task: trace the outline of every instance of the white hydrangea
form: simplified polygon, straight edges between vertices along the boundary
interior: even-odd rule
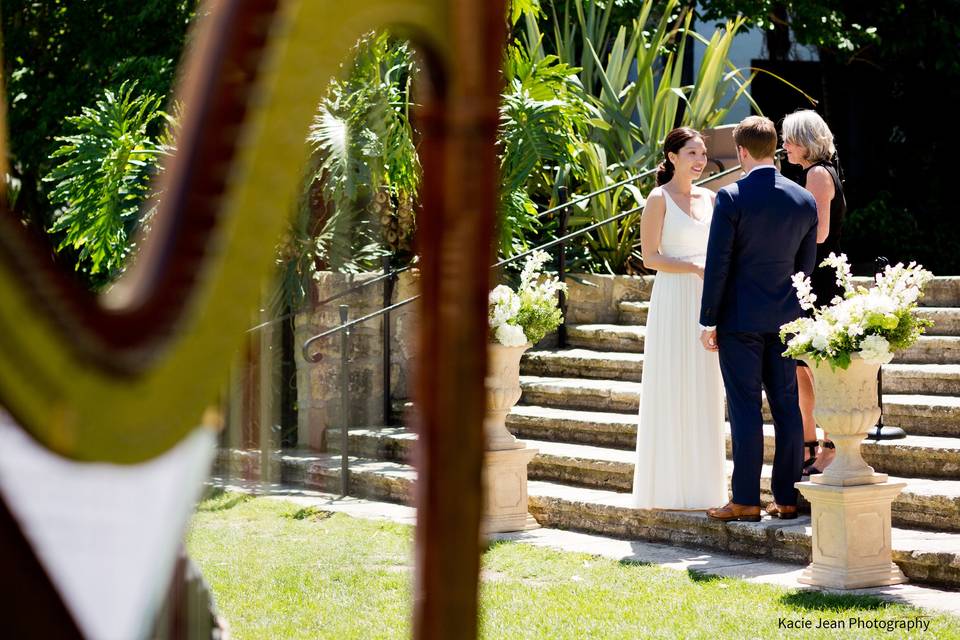
[[[826,351],[831,340],[833,331],[829,322],[822,319],[818,319],[812,324],[811,340],[811,344],[814,349],[818,351]]]
[[[883,337],[879,335],[869,335],[862,340],[860,347],[860,353],[864,360],[871,363],[883,365],[888,363],[893,359],[894,355],[890,350],[889,342]]]
[[[505,346],[512,347],[523,345],[527,343],[527,339],[522,327],[510,324],[502,324],[495,328],[495,335],[498,342]]]
[[[489,297],[489,323],[491,328],[495,329],[515,319],[520,309],[521,303],[520,297],[506,285],[499,285],[490,292]]]

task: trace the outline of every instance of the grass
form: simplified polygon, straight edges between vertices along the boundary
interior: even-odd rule
[[[832,595],[749,583],[739,580],[556,551],[510,542],[494,544],[484,555],[481,594],[481,629],[483,638],[540,638],[580,640],[587,638],[875,638],[960,638],[960,619],[941,615],[924,618],[931,624],[926,632],[876,629],[779,629],[778,618],[809,621],[815,627],[823,620],[895,621],[916,619],[923,611],[862,596]],[[405,525],[359,519],[281,501],[220,492],[200,504],[187,537],[188,548],[213,589],[221,614],[228,620],[234,639],[335,638],[339,640],[410,637],[412,529]]]

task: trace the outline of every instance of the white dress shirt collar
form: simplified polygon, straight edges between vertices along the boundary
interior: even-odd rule
[[[748,176],[755,171],[763,169],[772,169],[776,170],[776,166],[772,164],[761,164],[763,165],[758,165],[752,168],[746,175]]]

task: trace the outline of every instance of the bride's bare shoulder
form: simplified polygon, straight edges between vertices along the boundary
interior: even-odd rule
[[[700,186],[695,187],[702,197],[708,198],[709,203],[714,204],[716,200],[716,192],[707,188]]]

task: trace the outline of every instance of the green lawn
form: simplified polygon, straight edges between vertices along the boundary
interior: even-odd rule
[[[778,618],[807,621],[815,627],[823,621],[907,621],[924,615],[918,610],[865,597],[825,595],[576,554],[552,551],[517,543],[501,543],[489,548],[483,559],[484,573],[481,594],[483,638],[550,638],[578,640],[586,638],[877,638],[960,638],[960,618],[932,615],[927,632],[865,628],[840,630],[778,628]],[[336,638],[340,639],[407,638],[409,633],[412,528],[404,525],[352,518],[280,501],[235,494],[220,494],[201,503],[188,536],[188,548],[212,587],[222,616],[229,622],[234,639]]]

